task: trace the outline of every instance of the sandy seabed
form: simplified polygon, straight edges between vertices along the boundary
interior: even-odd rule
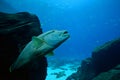
[[[49,66],[47,69],[47,75],[46,80],[67,80],[65,79],[73,73],[77,71],[78,66],[77,66],[73,64],[67,64],[62,66],[61,66],[57,68],[54,68]]]

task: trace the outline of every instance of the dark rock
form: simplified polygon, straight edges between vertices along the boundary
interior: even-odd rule
[[[45,57],[41,58],[40,60],[36,60],[30,63],[31,64],[26,66],[22,69],[18,70],[11,73],[9,72],[9,68],[12,63],[16,60],[21,51],[30,40],[31,40],[32,36],[36,36],[42,33],[42,31],[40,27],[40,23],[37,17],[37,16],[34,15],[26,12],[24,12],[13,14],[9,14],[0,12],[0,80],[45,80],[45,78],[47,74],[47,62]]]
[[[95,72],[93,67],[91,58],[86,58],[88,59],[83,60],[81,64],[81,67],[79,67],[76,73],[74,73],[65,80],[91,80],[94,76],[95,78]]]
[[[65,80],[91,80],[95,77],[98,76],[100,76],[94,79],[95,80],[120,80],[120,65],[119,65],[120,63],[120,37],[119,39],[113,40],[106,43],[99,47],[98,47],[93,51],[92,56],[91,58],[86,59],[82,61],[81,66],[82,67],[79,67],[76,73],[74,73]],[[116,70],[111,70],[112,69],[114,68]],[[107,73],[102,73],[105,72]],[[108,76],[110,75],[111,77]],[[119,66],[117,66],[118,64]],[[108,71],[110,70],[110,72]],[[118,67],[115,67],[116,66]]]
[[[116,70],[116,68],[115,68],[107,72],[100,73],[98,76],[93,79],[94,80],[120,80],[120,65],[118,65]]]
[[[88,59],[83,60],[81,64],[81,75],[80,80],[90,80],[94,77],[95,77],[96,74],[95,73],[94,68],[92,62],[92,58],[86,58]]]
[[[107,71],[113,68],[119,64],[120,64],[120,39],[118,39],[110,41],[99,47],[98,47],[93,51],[92,56],[93,61],[91,62],[94,64],[94,68],[96,72],[96,74],[100,74],[99,73]]]

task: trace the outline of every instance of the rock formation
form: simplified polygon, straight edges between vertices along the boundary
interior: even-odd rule
[[[120,65],[119,65],[114,68],[106,72],[101,73],[92,80],[120,80]]]
[[[13,14],[4,13],[0,12],[0,80],[45,80],[45,78],[47,74],[47,62],[45,57],[41,58],[40,60],[36,60],[32,62],[26,66],[21,69],[15,71],[11,73],[9,72],[9,68],[10,66],[16,59],[20,53],[21,51],[27,43],[31,40],[32,36],[36,36],[42,33],[42,29],[40,27],[40,22],[37,17],[38,16],[25,12],[24,12]]]
[[[113,40],[108,42],[103,45],[98,47],[93,51],[92,56],[93,61],[91,62],[93,62],[96,73],[96,74],[100,74],[99,73],[107,71],[113,68],[119,64],[120,64],[120,39],[115,39],[117,40]]]
[[[120,80],[120,65],[119,67],[120,63],[120,37],[119,39],[113,40],[106,43],[101,46],[97,47],[92,53],[92,57],[90,58],[88,58],[82,61],[81,66],[82,67],[79,67],[76,73],[74,73],[65,80]]]

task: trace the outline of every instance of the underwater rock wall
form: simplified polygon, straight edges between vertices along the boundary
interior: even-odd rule
[[[106,72],[103,72],[101,73],[92,80],[120,80],[120,65],[119,65],[114,68]]]
[[[40,25],[40,21],[39,21],[37,16],[33,14],[31,14],[27,12],[22,12],[14,14],[11,14],[0,12],[0,80],[45,80],[47,73],[47,61],[45,57],[44,57],[39,60],[34,61],[29,64],[23,68],[19,70],[14,71],[10,73],[9,70],[10,65],[16,60],[21,51],[27,43],[31,40],[32,36],[36,36],[42,33],[42,30]]]
[[[82,67],[79,67],[76,73],[74,73],[65,80],[120,80],[120,38],[118,38],[118,39],[110,41],[106,43],[101,46],[97,47],[92,53],[92,57],[90,58],[88,58],[82,61],[81,66]]]
[[[113,68],[119,64],[120,64],[120,37],[119,39],[113,40],[108,42],[103,45],[96,48],[92,53],[92,57],[93,61],[91,62],[93,62],[96,73],[99,74],[99,73],[107,71],[111,69],[112,68]]]

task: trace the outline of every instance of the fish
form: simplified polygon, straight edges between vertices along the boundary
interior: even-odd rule
[[[35,59],[39,59],[44,56],[48,55],[50,56],[54,55],[53,50],[57,48],[59,46],[71,36],[69,35],[68,31],[64,30],[51,30],[49,31],[48,31],[37,36],[33,36],[31,41],[27,44],[21,52],[20,54],[14,63],[10,66],[9,71],[11,72],[22,67],[23,66],[28,63]]]

